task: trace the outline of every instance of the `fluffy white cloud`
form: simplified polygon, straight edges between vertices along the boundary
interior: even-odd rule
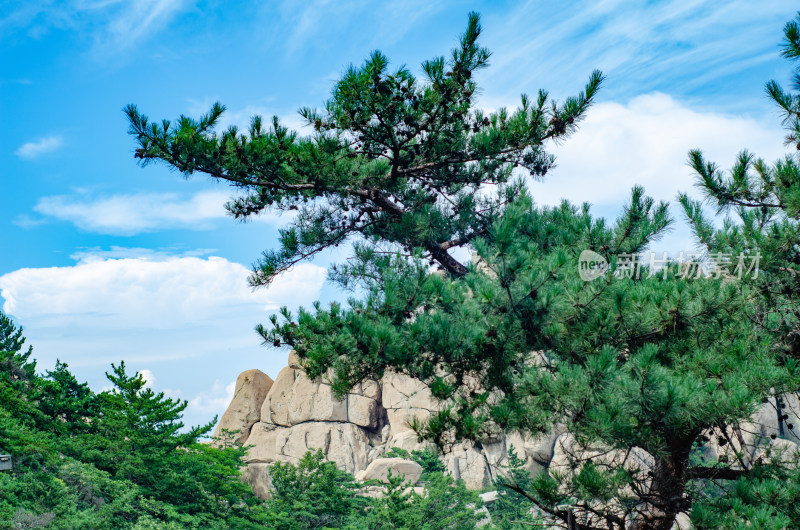
[[[210,227],[212,222],[224,218],[228,215],[223,205],[232,197],[230,190],[208,190],[189,195],[181,195],[173,193],[143,193],[96,196],[86,193],[42,197],[33,209],[42,216],[70,222],[85,230],[104,234],[130,236],[135,234],[173,228],[194,229],[205,229]],[[279,216],[272,214],[266,214],[252,218],[257,221],[275,222]]]
[[[175,329],[184,326],[212,325],[226,314],[250,313],[254,314],[275,309],[282,304],[310,303],[317,295],[325,278],[325,269],[311,264],[301,264],[279,278],[267,289],[253,291],[245,282],[250,271],[240,264],[212,256],[205,259],[197,257],[130,257],[116,259],[83,254],[79,263],[71,267],[25,268],[0,276],[0,293],[5,300],[2,310],[26,322],[35,322],[46,327],[73,326],[126,329],[143,328],[154,330]]]
[[[156,381],[156,378],[152,370],[148,369],[143,369],[139,371],[139,372],[145,382],[146,387],[154,388],[153,387]]]
[[[558,205],[565,198],[574,204],[591,202],[594,214],[615,219],[634,185],[643,185],[648,195],[671,203],[671,212],[676,221],[671,231],[660,241],[653,244],[651,251],[675,253],[693,251],[697,244],[675,199],[678,192],[686,192],[699,198],[693,171],[687,164],[690,149],[701,149],[707,158],[725,169],[730,168],[740,150],[747,149],[770,162],[784,155],[783,131],[774,123],[768,125],[755,119],[693,109],[666,94],[654,93],[637,97],[624,104],[615,102],[602,102],[591,108],[576,134],[551,150],[557,155],[557,165],[542,182],[531,184],[533,196],[539,204]]]
[[[776,124],[772,127],[750,118],[697,111],[664,94],[657,93],[636,97],[626,104],[603,102],[592,108],[576,134],[554,150],[558,166],[548,175],[543,183],[533,185],[535,199],[540,203],[555,204],[565,197],[575,204],[586,200],[595,205],[621,205],[635,184],[643,185],[648,194],[660,200],[673,201],[679,191],[692,192],[695,182],[693,172],[687,164],[690,149],[701,149],[709,159],[718,163],[721,168],[730,168],[739,150],[748,149],[768,161],[772,161],[785,153],[782,146],[783,132]]]
[[[15,153],[19,158],[26,159],[34,159],[42,155],[56,150],[63,145],[63,138],[60,136],[49,136],[30,142],[25,143],[18,148]]]
[[[201,391],[193,398],[189,400],[189,404],[194,410],[206,413],[210,416],[217,415],[221,415],[230,403],[234,395],[236,380],[232,381],[227,384],[223,384],[217,379],[208,391]]]
[[[0,295],[4,299],[3,310],[22,324],[29,341],[34,347],[40,370],[51,368],[57,358],[65,360],[80,378],[99,390],[108,386],[104,376],[111,362],[125,361],[130,373],[141,371],[150,386],[174,396],[186,396],[190,401],[185,420],[187,424],[205,423],[225,409],[230,395],[215,386],[217,379],[233,381],[241,371],[257,367],[274,376],[286,364],[286,352],[261,347],[253,328],[256,323],[267,321],[268,314],[284,304],[295,309],[301,305],[308,307],[318,297],[327,274],[324,268],[311,264],[302,264],[277,278],[269,288],[252,291],[246,282],[249,269],[220,257],[172,256],[157,252],[137,253],[117,249],[117,254],[128,257],[114,258],[111,253],[83,254],[74,266],[22,269],[0,276]]]

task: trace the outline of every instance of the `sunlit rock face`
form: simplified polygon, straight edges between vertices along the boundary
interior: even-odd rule
[[[278,461],[296,463],[306,451],[319,449],[342,469],[356,475],[362,475],[372,463],[379,464],[393,447],[411,451],[432,447],[432,443],[420,440],[409,424],[413,419],[426,420],[438,411],[440,406],[423,383],[403,374],[388,373],[379,381],[364,381],[340,400],[336,399],[329,384],[307,378],[301,369],[296,355],[292,351],[287,367],[283,368],[274,381],[258,370],[250,370],[239,375],[234,396],[214,435],[219,437],[224,429],[238,432],[225,440],[249,447],[246,464],[267,464]],[[514,435],[481,443],[463,443],[450,446],[442,458],[450,474],[464,481],[469,488],[478,489],[488,486],[506,463],[511,444],[532,472],[545,468],[551,457],[557,433],[532,439]],[[265,482],[263,466],[256,466],[244,477],[258,477],[258,485],[262,490]]]
[[[246,464],[251,465],[244,477],[264,492],[268,481],[268,468],[262,465],[280,461],[296,463],[307,451],[321,449],[328,459],[355,476],[366,476],[364,472],[371,468],[370,475],[386,471],[386,454],[394,447],[411,452],[431,447],[432,443],[420,440],[409,424],[415,419],[427,420],[441,407],[425,384],[406,375],[390,372],[378,381],[365,381],[354,388],[342,399],[336,399],[331,387],[322,381],[314,381],[305,376],[293,351],[287,365],[274,380],[259,370],[249,370],[239,375],[233,400],[223,416],[215,434],[219,436],[225,430],[239,432],[227,437],[226,442],[248,446]],[[603,454],[601,464],[615,464],[618,453],[603,453],[602,448],[570,451],[575,442],[564,426],[557,426],[552,432],[532,437],[513,433],[476,442],[466,442],[448,446],[441,458],[449,474],[464,481],[470,489],[481,489],[492,484],[507,464],[512,447],[527,469],[534,474],[544,470],[572,470],[574,460],[594,460],[594,453]],[[799,404],[796,396],[783,396],[768,402],[747,421],[734,429],[708,437],[703,457],[715,460],[733,459],[737,453],[747,464],[759,458],[787,458],[800,452],[796,444],[800,427]],[[652,458],[640,449],[628,455],[644,472],[650,467]],[[632,461],[620,464],[627,469]],[[408,473],[416,480],[416,473]]]
[[[214,433],[214,438],[221,438],[226,430],[233,433],[231,442],[240,444],[247,439],[254,424],[260,421],[261,407],[273,384],[273,380],[269,376],[257,369],[253,369],[241,373],[237,379],[233,399],[218,424]]]

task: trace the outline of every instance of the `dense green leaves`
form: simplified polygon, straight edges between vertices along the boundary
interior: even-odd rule
[[[314,453],[308,452],[296,466],[291,464],[277,463],[271,466],[270,474],[274,490],[270,504],[270,527],[282,530],[296,530],[327,528],[340,528],[351,518],[355,518],[364,513],[368,504],[367,498],[356,495],[356,485],[352,476],[338,469],[334,463],[324,461],[324,455],[321,450]]]
[[[187,403],[172,400],[147,388],[140,374],[128,375],[122,362],[108,377],[114,388],[97,395],[72,375],[66,364],[58,362],[54,370],[41,375],[35,373],[29,351],[23,348],[24,338],[8,317],[0,313],[0,339],[7,350],[1,353],[6,369],[0,373],[0,452],[12,454],[14,469],[0,473],[0,528],[85,528],[193,528],[204,526],[212,528],[253,528],[260,511],[249,487],[238,480],[242,449],[220,449],[198,443],[198,437],[209,431],[210,425],[182,431],[181,414]]]
[[[300,530],[346,528],[352,530],[406,529],[467,530],[485,517],[478,495],[443,473],[443,466],[434,451],[415,451],[414,457],[425,465],[425,492],[410,491],[399,476],[367,495],[366,487],[325,459],[321,451],[307,453],[297,464],[277,463],[270,467],[271,498],[264,502],[254,498],[250,487],[238,479],[244,449],[198,443],[198,437],[208,431],[210,425],[184,430],[179,417],[187,404],[149,390],[140,374],[128,374],[122,362],[106,375],[114,388],[98,395],[76,380],[63,362],[44,375],[19,370],[33,361],[19,354],[25,340],[12,321],[0,313],[3,337],[14,337],[7,358],[17,359],[9,372],[0,374],[0,452],[14,456],[14,470],[0,472],[0,529],[51,528],[64,530],[105,528],[176,530],[188,528]],[[30,373],[23,386],[9,374]]]
[[[266,339],[294,346],[310,374],[320,376],[333,369],[333,386],[342,392],[364,377],[378,377],[387,369],[400,370],[426,382],[447,407],[428,423],[416,425],[422,435],[443,444],[465,438],[479,440],[507,429],[536,434],[564,423],[585,450],[598,444],[613,450],[644,449],[664,465],[677,466],[665,483],[680,482],[676,494],[688,486],[689,455],[701,432],[719,429],[751,414],[766,394],[796,384],[797,374],[782,367],[773,356],[769,340],[748,322],[746,286],[711,278],[681,278],[677,263],[659,271],[643,265],[639,278],[625,278],[618,256],[639,252],[670,225],[663,206],[654,204],[636,189],[624,215],[614,225],[592,219],[587,210],[564,205],[558,208],[537,208],[521,193],[481,240],[476,241],[477,259],[465,277],[454,279],[430,272],[423,262],[387,260],[376,266],[382,281],[373,283],[364,299],[351,300],[349,309],[334,305],[276,319],[271,331],[263,330]],[[619,496],[642,479],[621,469],[604,473],[586,466],[578,475],[560,480],[551,476],[531,485],[528,494],[544,506],[569,502],[583,509]],[[582,249],[595,249],[612,264],[612,270],[593,282],[584,282],[578,276],[578,256]],[[672,505],[653,499],[658,509],[685,509],[685,502]],[[640,505],[628,505],[628,516],[637,518],[645,511]]]

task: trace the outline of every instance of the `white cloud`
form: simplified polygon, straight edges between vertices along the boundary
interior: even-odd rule
[[[234,381],[240,372],[256,367],[273,376],[286,364],[286,351],[263,347],[253,328],[256,323],[263,322],[280,306],[287,305],[294,311],[301,305],[308,307],[318,298],[326,276],[326,269],[312,264],[302,264],[277,278],[269,288],[252,291],[246,284],[248,268],[220,257],[169,256],[161,252],[128,252],[118,248],[115,253],[129,257],[111,258],[112,253],[82,253],[74,266],[42,268],[25,268],[0,276],[0,295],[5,301],[2,308],[21,324],[42,370],[52,368],[57,357],[66,361],[79,379],[86,380],[97,390],[109,385],[104,376],[111,363],[125,360],[129,373],[141,372],[150,385],[156,385],[172,396],[193,396],[185,417],[187,426],[205,423],[227,406],[230,394],[215,385],[215,380]]]
[[[101,48],[119,50],[131,47],[150,35],[164,28],[189,2],[182,0],[134,0],[136,1],[113,2],[111,3],[125,6],[114,13],[107,26],[107,32],[99,37]]]
[[[189,401],[190,406],[195,410],[207,413],[209,417],[216,415],[221,415],[230,403],[234,395],[236,380],[232,381],[227,384],[223,384],[217,379],[208,391],[199,392],[196,396]]]
[[[484,88],[495,97],[509,99],[524,91],[531,93],[542,87],[562,96],[574,93],[592,69],[601,68],[609,77],[600,97],[630,96],[656,90],[686,94],[699,90],[724,96],[735,95],[736,101],[719,102],[728,105],[740,105],[743,99],[749,103],[762,98],[762,78],[751,87],[742,86],[731,92],[726,85],[734,75],[776,60],[783,24],[795,15],[798,7],[788,0],[756,3],[743,0],[712,2],[701,0],[665,0],[658,2],[639,2],[576,0],[565,10],[559,3],[523,2],[510,9],[487,14],[484,23],[486,29],[484,42],[494,53]]]
[[[20,158],[28,160],[34,159],[44,154],[52,152],[60,148],[63,144],[63,138],[60,136],[47,136],[34,141],[25,143],[18,148],[15,153]]]
[[[189,0],[80,0],[72,2],[58,2],[54,0],[30,0],[8,9],[0,17],[0,36],[24,29],[28,35],[37,38],[54,29],[65,29],[92,35],[94,42],[93,51],[97,56],[106,58],[132,48],[156,33],[165,29],[177,15],[196,2]]]
[[[129,236],[144,232],[178,228],[200,230],[209,228],[213,221],[217,221],[228,216],[223,204],[230,200],[232,192],[223,190],[208,190],[189,195],[181,195],[173,193],[142,193],[96,196],[86,193],[42,197],[33,209],[43,216],[69,222],[84,230],[105,234]],[[262,214],[252,219],[257,221],[274,222],[280,218],[277,214]],[[17,223],[30,225],[31,221],[22,219]]]
[[[230,314],[259,314],[276,308],[282,304],[310,303],[317,296],[325,278],[325,269],[311,264],[301,264],[280,277],[267,289],[253,291],[245,282],[250,271],[243,266],[220,257],[173,257],[154,259],[145,257],[111,259],[103,257],[94,259],[90,253],[82,256],[79,263],[71,267],[25,268],[0,276],[0,293],[5,300],[3,310],[31,326],[33,322],[42,327],[78,326],[88,329],[137,329],[164,330],[211,325]]]
[[[313,0],[304,4],[286,0],[278,4],[279,23],[275,29],[289,33],[285,36],[285,47],[290,54],[312,45],[318,45],[329,40],[332,36],[349,31],[349,37],[364,42],[363,48],[367,49],[379,46],[383,47],[396,42],[409,32],[420,20],[429,19],[438,12],[447,8],[447,2],[433,2],[422,0],[407,0],[403,2],[384,2],[374,3],[359,1],[347,1]],[[369,27],[371,31],[351,32],[353,20],[363,20],[364,27]],[[458,14],[464,18],[466,10]]]
[[[634,184],[643,185],[649,194],[660,200],[673,201],[679,191],[691,192],[695,182],[693,173],[686,163],[690,149],[700,149],[723,168],[730,167],[739,151],[746,148],[770,162],[784,154],[782,146],[783,131],[778,127],[770,127],[753,119],[694,110],[666,95],[657,93],[636,97],[626,104],[608,102],[599,104],[592,108],[576,134],[554,149],[558,166],[547,175],[544,183],[533,185],[534,196],[539,203],[555,204],[565,197],[575,204],[586,200],[596,205],[620,205],[629,195]]]
[[[146,387],[153,388],[156,381],[156,378],[152,370],[148,369],[143,369],[139,371],[139,372],[143,379]]]
[[[158,260],[162,261],[170,258],[183,257],[201,257],[213,254],[214,249],[201,249],[185,250],[181,252],[173,248],[163,249],[154,249],[130,247],[111,246],[107,249],[96,247],[78,250],[69,257],[79,263],[86,263],[102,261],[109,259],[131,258],[135,259]]]
[[[637,184],[644,186],[646,193],[654,198],[672,203],[672,213],[676,221],[673,232],[662,241],[654,244],[653,250],[675,253],[695,249],[695,243],[675,199],[678,192],[685,192],[698,197],[693,170],[687,165],[688,153],[691,149],[701,149],[708,160],[716,162],[723,169],[731,168],[739,151],[747,149],[770,163],[783,155],[783,130],[749,118],[695,110],[665,94],[654,93],[637,97],[625,104],[610,102],[601,103],[592,108],[576,134],[552,150],[557,156],[557,166],[545,178],[544,182],[531,184],[532,195],[539,204],[555,205],[565,198],[574,204],[590,202],[596,215],[614,219],[630,196],[630,189]]]

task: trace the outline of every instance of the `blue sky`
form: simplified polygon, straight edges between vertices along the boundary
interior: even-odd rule
[[[492,65],[479,76],[481,108],[515,106],[521,93],[546,88],[558,99],[577,92],[593,68],[601,68],[609,78],[583,127],[572,139],[554,148],[560,164],[533,192],[539,203],[590,201],[599,215],[615,216],[634,182],[658,198],[672,201],[679,190],[691,190],[692,176],[685,163],[687,150],[698,147],[726,168],[740,149],[749,148],[770,161],[784,153],[776,111],[764,97],[763,83],[771,78],[788,83],[791,67],[778,56],[782,25],[795,16],[796,6],[787,1],[666,1],[508,2],[365,1],[235,2],[175,0],[128,0],[22,1],[0,0],[0,239],[0,305],[23,326],[43,370],[60,358],[97,390],[104,388],[108,364],[124,358],[131,368],[145,372],[153,387],[190,401],[186,422],[201,423],[223,411],[238,373],[255,366],[274,376],[285,363],[286,352],[262,347],[251,329],[279,306],[346,298],[324,281],[329,255],[294,269],[268,290],[252,291],[244,283],[250,263],[273,244],[282,219],[268,215],[247,224],[234,223],[221,209],[230,189],[199,175],[187,181],[163,166],[137,167],[121,107],[132,102],[153,118],[174,118],[182,113],[198,115],[217,99],[229,107],[223,124],[246,124],[252,114],[277,115],[292,127],[302,126],[295,110],[304,105],[321,105],[346,64],[362,61],[372,49],[381,48],[394,62],[416,68],[423,59],[449,52],[472,9],[483,14],[483,44],[493,50]],[[657,250],[692,250],[686,229],[680,227]]]

